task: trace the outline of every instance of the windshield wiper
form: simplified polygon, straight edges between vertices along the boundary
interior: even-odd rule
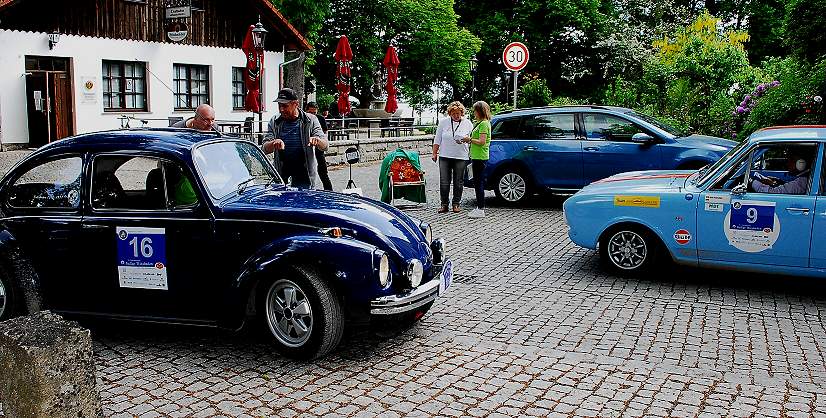
[[[242,194],[248,185],[252,183],[252,182],[256,180],[256,177],[251,177],[243,181],[238,184],[237,189],[238,194]]]
[[[708,164],[698,170],[697,175],[692,181],[692,183],[696,184],[699,179],[703,177],[705,173],[708,169],[711,166]]]

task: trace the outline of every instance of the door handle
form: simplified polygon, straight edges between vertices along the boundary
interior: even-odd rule
[[[104,225],[84,224],[82,224],[82,229],[89,230],[99,230],[108,228],[108,226]]]
[[[539,149],[535,146],[526,146],[522,148],[524,149],[522,150],[527,151],[535,151]]]
[[[591,152],[595,152],[599,151],[599,148],[597,147],[584,147],[583,150],[586,151]]]
[[[786,211],[790,213],[808,215],[810,211],[810,209],[806,208],[801,208],[789,207],[791,208],[786,208]]]

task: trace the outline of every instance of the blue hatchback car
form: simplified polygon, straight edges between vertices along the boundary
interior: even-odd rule
[[[55,142],[27,156],[0,181],[0,320],[44,307],[62,313],[155,322],[180,323],[236,329],[252,316],[259,316],[280,352],[295,358],[314,358],[330,352],[340,341],[345,323],[379,319],[408,324],[419,319],[451,283],[452,271],[441,240],[433,238],[430,226],[382,203],[358,196],[286,187],[258,147],[247,141],[187,130],[147,129],[87,134]]]
[[[635,272],[648,270],[664,257],[686,265],[782,274],[826,277],[826,242],[818,238],[826,235],[826,126],[770,127],[755,133],[713,165],[698,171],[646,171],[619,174],[587,186],[563,203],[571,240],[584,248],[599,249],[602,262],[615,272]]]
[[[697,135],[688,136],[653,118],[626,108],[595,106],[570,106],[533,108],[500,113],[493,118],[489,162],[486,170],[487,188],[494,190],[498,197],[512,203],[520,202],[535,192],[546,191],[563,194],[570,194],[590,183],[621,172],[660,169],[698,169],[717,160],[734,146],[735,142],[720,138]]]

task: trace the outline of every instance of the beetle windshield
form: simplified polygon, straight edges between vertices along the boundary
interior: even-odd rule
[[[715,163],[700,170],[699,174],[695,182],[697,184],[703,184],[710,178],[717,174],[720,168],[724,166],[733,158],[740,153],[740,151],[748,145],[748,141],[744,141],[733,148]]]
[[[225,141],[209,143],[196,148],[193,152],[193,159],[203,181],[213,198],[220,199],[234,193],[241,193],[250,186],[259,184],[282,183],[277,173],[260,150],[252,143],[241,141]]]

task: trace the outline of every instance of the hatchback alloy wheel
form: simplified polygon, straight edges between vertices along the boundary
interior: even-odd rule
[[[266,316],[269,327],[273,335],[284,345],[290,347],[301,347],[310,339],[314,325],[312,307],[304,291],[295,283],[289,280],[283,279],[276,282],[269,290],[266,302],[267,311]]]
[[[500,177],[497,187],[498,187],[499,195],[505,200],[509,202],[517,202],[525,198],[527,191],[527,184],[524,178],[519,173],[509,172]]]
[[[611,261],[616,267],[625,270],[633,270],[639,268],[646,260],[648,253],[648,247],[643,237],[634,231],[620,231],[613,235],[608,242],[608,254]]]

